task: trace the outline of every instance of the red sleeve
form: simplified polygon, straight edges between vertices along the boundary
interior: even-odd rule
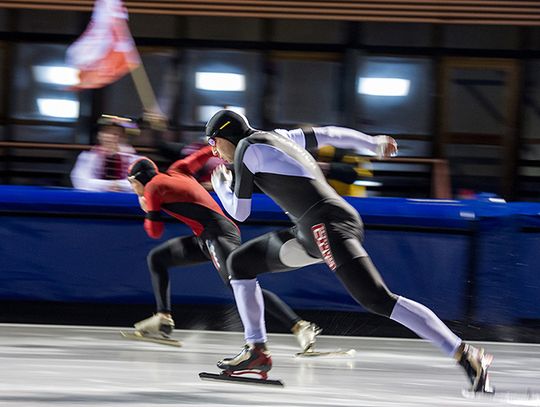
[[[177,161],[170,166],[169,171],[174,171],[192,175],[199,171],[213,155],[211,146],[206,146],[192,154],[191,154],[183,159]]]
[[[150,183],[145,187],[144,196],[146,202],[147,214],[144,223],[144,229],[149,236],[155,239],[160,238],[163,233],[164,225],[162,221],[160,212],[161,208],[161,197],[158,186]]]

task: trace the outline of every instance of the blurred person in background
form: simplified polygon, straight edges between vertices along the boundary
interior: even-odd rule
[[[127,179],[127,171],[131,163],[138,158],[134,149],[127,141],[128,133],[138,130],[137,125],[130,119],[116,116],[102,115],[97,123],[98,127],[97,139],[99,143],[88,151],[84,151],[80,153],[71,172],[71,180],[74,188],[89,191],[105,192],[109,191],[116,192],[131,192],[131,187]]]
[[[144,157],[133,163],[128,172],[128,179],[134,191],[138,196],[141,208],[147,213],[144,228],[149,236],[156,239],[162,235],[164,228],[161,216],[161,210],[187,225],[193,231],[193,235],[173,238],[153,249],[147,257],[157,308],[156,314],[135,324],[136,333],[143,336],[168,339],[174,328],[171,305],[169,269],[212,261],[225,285],[230,288],[230,277],[227,265],[227,259],[231,252],[241,245],[240,232],[236,224],[225,215],[217,203],[193,176],[199,172],[213,155],[211,147],[206,146],[185,158],[174,162],[165,173],[160,172],[154,162]],[[302,352],[306,352],[313,348],[316,336],[322,331],[318,326],[301,318],[277,296],[268,290],[263,290],[262,294],[265,300],[268,312],[280,321],[295,335]]]
[[[331,146],[322,146],[312,153],[326,178],[329,184],[340,196],[367,197],[367,190],[366,186],[358,185],[357,181],[362,181],[373,176],[370,166],[370,160],[360,156],[351,149],[344,149]]]
[[[371,136],[352,129],[332,126],[287,130],[262,131],[251,127],[246,117],[229,110],[221,110],[212,117],[206,127],[206,134],[215,154],[234,164],[234,175],[224,166],[217,167],[212,177],[212,184],[226,211],[236,220],[243,221],[249,217],[254,183],[285,211],[294,224],[292,228],[268,233],[245,243],[229,256],[227,265],[231,274],[231,283],[244,328],[246,344],[238,355],[220,360],[217,365],[227,375],[248,371],[260,374],[264,379],[273,365],[267,346],[266,328],[262,316],[265,306],[257,279],[260,273],[290,271],[312,263],[324,261],[356,301],[369,311],[396,321],[430,342],[463,367],[474,392],[492,392],[487,375],[493,357],[467,343],[456,335],[427,307],[415,301],[391,292],[363,246],[363,224],[357,211],[335,192],[328,184],[314,158],[308,151],[326,145],[357,150],[367,149],[381,158],[397,155],[397,144],[393,138],[385,135]],[[288,255],[286,247],[297,247],[297,251]]]
[[[139,121],[139,125],[146,139],[156,148],[157,152],[161,157],[165,158],[167,162],[172,163],[178,160],[185,158],[203,148],[207,147],[206,137],[203,137],[198,140],[190,141],[184,141],[182,134],[178,135],[171,131],[168,127],[167,119],[164,115],[152,112],[145,111]],[[211,178],[211,174],[218,165],[226,163],[218,157],[210,156],[206,161],[192,176],[208,191],[212,191]],[[181,141],[171,141],[179,139]]]

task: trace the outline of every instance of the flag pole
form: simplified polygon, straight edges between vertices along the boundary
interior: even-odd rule
[[[141,63],[136,68],[131,71],[131,75],[137,92],[143,107],[143,115],[151,124],[156,130],[165,130],[167,126],[165,116],[161,110],[149,80],[148,76],[141,59]]]
[[[146,71],[142,62],[135,68],[131,72],[132,77],[139,97],[143,106],[143,110],[154,113],[162,113],[157,101],[156,97],[151,85]]]

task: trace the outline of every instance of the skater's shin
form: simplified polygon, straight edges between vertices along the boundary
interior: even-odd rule
[[[399,297],[390,318],[400,323],[413,331],[419,336],[430,341],[448,355],[453,357],[462,342],[460,338],[455,335],[430,309],[419,303],[403,297]]]
[[[150,273],[156,304],[157,312],[170,313],[171,311],[170,294],[170,282],[168,269],[173,264],[170,250],[168,245],[163,245],[153,249],[148,255],[147,260],[148,266]]]
[[[291,329],[295,324],[301,320],[301,317],[297,314],[275,294],[267,290],[262,289],[263,296],[265,309],[268,314],[277,319],[285,324],[287,328]]]
[[[238,310],[244,327],[245,339],[247,343],[265,343],[267,339],[264,315],[264,302],[261,288],[258,283],[257,279],[241,280],[233,280],[231,282]]]

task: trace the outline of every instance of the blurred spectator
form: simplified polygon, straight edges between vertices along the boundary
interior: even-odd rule
[[[134,149],[127,141],[128,132],[137,130],[136,124],[129,119],[115,116],[102,115],[98,122],[98,132],[97,136],[99,144],[95,146],[89,151],[85,151],[80,154],[71,173],[71,178],[73,186],[78,189],[103,192],[107,191],[124,192],[131,192],[131,188],[127,178],[127,171],[131,163],[138,158]]]
[[[202,136],[200,140],[187,143],[170,141],[168,139],[171,134],[168,130],[167,119],[162,115],[145,111],[142,118],[139,122],[142,131],[151,131],[150,137],[153,141],[154,145],[157,149],[159,154],[171,163],[184,158],[207,146],[206,137]],[[215,157],[211,157],[196,173],[192,174],[197,181],[207,190],[211,191],[212,187],[210,179],[213,171],[218,165],[226,163],[221,158]]]
[[[370,168],[370,161],[364,158],[359,156],[355,152],[331,146],[323,146],[313,154],[327,179],[328,183],[342,196],[352,196],[363,197],[367,196],[366,186],[356,185],[355,182],[373,176]]]

